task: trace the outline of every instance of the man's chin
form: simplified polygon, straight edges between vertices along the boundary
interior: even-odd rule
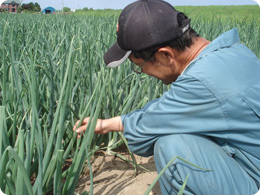
[[[162,79],[163,84],[168,85],[172,83],[171,81],[163,81]]]

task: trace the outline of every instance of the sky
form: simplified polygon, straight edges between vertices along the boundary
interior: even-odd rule
[[[46,7],[51,6],[55,8],[57,10],[61,10],[62,6],[71,8],[72,9],[81,9],[85,7],[89,8],[98,9],[122,9],[129,4],[135,1],[136,0],[23,0],[22,3],[26,3],[35,2],[39,3],[42,9]],[[253,0],[165,0],[170,3],[174,6],[187,5],[196,5],[200,6],[207,5],[257,5],[257,3]]]

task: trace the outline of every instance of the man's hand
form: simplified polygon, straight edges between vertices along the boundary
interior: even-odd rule
[[[119,116],[116,117],[108,119],[98,119],[97,122],[95,129],[95,133],[98,134],[105,134],[109,132],[121,132],[124,130],[123,125],[121,121],[121,117]],[[73,129],[74,132],[75,130],[78,134],[78,137],[80,137],[81,132],[85,132],[87,126],[90,121],[90,117],[86,117],[83,121],[80,127],[77,128],[79,121],[77,121]]]

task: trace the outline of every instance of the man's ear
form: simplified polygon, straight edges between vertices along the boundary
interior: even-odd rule
[[[165,47],[159,48],[155,55],[156,61],[161,63],[162,64],[167,66],[171,65],[174,61],[175,55],[175,53],[173,49],[167,46],[168,47]]]

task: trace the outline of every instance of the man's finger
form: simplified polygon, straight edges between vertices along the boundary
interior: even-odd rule
[[[86,123],[88,123],[89,119],[89,117],[85,117],[87,118],[84,118],[83,122]]]
[[[86,129],[87,126],[85,125],[83,126],[82,126],[78,128],[74,131],[76,131],[76,133],[80,133],[83,132],[84,133]]]

